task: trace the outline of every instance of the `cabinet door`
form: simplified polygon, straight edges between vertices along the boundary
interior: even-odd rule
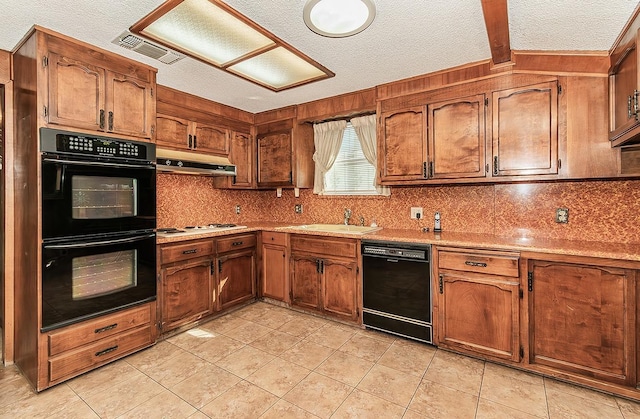
[[[186,149],[192,148],[193,140],[190,130],[189,121],[184,119],[162,114],[157,114],[156,119],[157,132],[156,135],[156,143],[159,145],[164,145]]]
[[[213,312],[214,304],[213,282],[211,273],[213,261],[208,258],[195,261],[184,262],[171,267],[163,268],[161,275],[161,322],[163,333],[171,330],[183,324],[194,321]]]
[[[68,58],[51,52],[48,57],[48,79],[49,87],[48,96],[47,119],[48,123],[96,131],[104,130],[106,126],[105,103],[105,85],[106,71],[102,68],[86,64],[80,61]]]
[[[198,122],[194,124],[193,137],[193,148],[199,151],[219,155],[223,155],[225,156],[229,154],[229,134],[228,130],[217,126]]]
[[[439,274],[438,281],[442,291],[439,295],[439,334],[440,344],[453,348],[459,348],[508,360],[519,361],[519,284],[516,280],[462,272],[447,272]]]
[[[255,250],[249,250],[221,256],[218,260],[218,292],[220,303],[220,309],[224,310],[229,307],[254,298],[256,294],[255,285],[256,281],[255,268]]]
[[[258,180],[258,186],[288,186],[292,185],[292,145],[291,130],[286,132],[268,133],[257,137]]]
[[[345,318],[349,320],[356,320],[358,316],[359,312],[357,305],[357,263],[354,261],[342,261],[335,259],[324,259],[321,266],[322,276],[322,281],[323,307],[325,312]]]
[[[253,141],[250,134],[239,132],[233,132],[231,136],[231,140],[229,156],[230,161],[236,165],[236,175],[230,179],[231,184],[229,188],[236,188],[240,189],[244,188],[251,189],[254,185],[253,177],[254,169],[253,171],[254,154]]]
[[[611,105],[610,120],[610,128],[609,139],[614,142],[613,145],[620,145],[637,136],[640,123],[640,97],[637,93],[640,88],[638,74],[639,67],[638,65],[639,55],[636,46],[628,49],[625,53],[618,57],[613,58],[616,62],[612,63],[614,67],[613,73],[610,77],[610,101]],[[636,34],[635,41],[637,45],[637,42],[639,30]]]
[[[271,298],[282,301],[288,302],[289,298],[288,287],[288,263],[286,257],[286,250],[284,246],[274,245],[265,243],[262,247],[262,295]]]
[[[107,130],[115,133],[143,138],[151,138],[155,119],[155,100],[152,93],[153,84],[129,76],[108,72],[107,77],[107,94],[106,98],[107,108]]]
[[[424,107],[415,107],[410,109],[382,114],[381,119],[382,126],[381,131],[382,138],[380,143],[379,156],[383,156],[379,160],[381,181],[389,182],[417,180],[427,179],[427,145],[425,135],[425,119]]]
[[[556,81],[507,90],[493,93],[493,176],[505,176],[551,174],[557,174],[558,166],[558,127],[557,118],[558,86]]]
[[[302,307],[316,310],[320,309],[320,298],[319,259],[312,256],[298,255],[291,254],[291,269],[290,273],[291,289],[291,303]]]
[[[635,385],[635,335],[635,282],[633,271],[603,267],[540,261],[530,261],[529,266],[531,281],[529,296],[529,351],[530,363],[543,365],[620,384]]]
[[[430,162],[429,171],[429,178],[451,178],[484,177],[486,172],[485,167],[485,94],[473,96],[428,105],[428,146]]]

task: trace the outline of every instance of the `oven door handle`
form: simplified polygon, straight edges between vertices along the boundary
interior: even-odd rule
[[[78,164],[90,166],[108,167],[123,168],[139,168],[152,169],[155,167],[152,165],[146,165],[142,164],[138,165],[132,164],[114,163],[102,162],[91,161],[77,160],[64,160],[47,158],[43,158],[43,161],[56,163],[67,164]]]
[[[88,242],[84,242],[69,244],[65,244],[45,245],[44,248],[47,249],[70,249],[81,248],[89,246],[102,246],[109,245],[130,243],[138,241],[155,237],[155,234],[148,234],[145,235],[130,237],[122,239],[118,239],[101,241]]]

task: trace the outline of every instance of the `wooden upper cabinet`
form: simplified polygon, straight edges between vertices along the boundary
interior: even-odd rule
[[[107,118],[106,125],[109,132],[145,138],[152,138],[155,114],[154,84],[128,76],[108,71],[106,81],[107,89],[106,100]]]
[[[638,61],[640,57],[637,51],[638,39],[640,35],[640,29],[629,38],[628,44],[616,46],[612,55],[612,71],[610,75],[610,129],[609,138],[614,146],[640,142],[640,79],[638,75],[639,68]]]
[[[529,363],[619,384],[636,386],[636,340],[637,330],[636,307],[636,271],[618,268],[537,260],[530,260],[529,265]]]
[[[195,150],[212,154],[225,156],[229,154],[229,144],[230,134],[228,129],[213,124],[198,122],[192,120],[162,113],[158,113],[156,117],[156,124],[158,127],[158,132],[156,136],[156,143],[162,145],[189,150]]]
[[[292,127],[290,123],[285,125],[279,130],[267,130],[267,132],[259,133],[256,140],[257,144],[257,180],[258,186],[289,186],[293,185],[293,166]]]
[[[255,186],[255,163],[255,150],[253,138],[251,134],[243,132],[232,131],[230,135],[229,148],[229,161],[236,166],[236,176],[219,176],[213,178],[214,186],[218,188],[235,189],[253,189]]]
[[[229,132],[227,129],[214,125],[197,122],[193,124],[193,137],[194,149],[200,151],[218,155],[229,155]]]
[[[547,82],[523,87],[493,92],[493,176],[513,176],[526,175],[557,174],[558,170],[558,82]]]
[[[428,115],[428,134],[429,178],[435,179],[450,178],[485,177],[485,94],[478,95],[431,104],[427,105]]]
[[[425,110],[424,106],[420,106],[381,114],[379,134],[381,138],[378,149],[380,178],[381,183],[390,182],[422,180],[427,179],[427,145],[425,139]]]
[[[155,73],[136,66],[124,58],[109,60],[103,53],[47,35],[48,49],[43,51],[43,65],[48,85],[45,102],[44,122],[70,129],[77,129],[111,133],[143,139],[152,139],[154,134],[155,116],[156,110],[154,93],[155,85]],[[131,74],[115,70],[130,70]]]
[[[88,64],[84,62],[51,52],[48,56],[48,81],[49,85],[48,98],[48,105],[46,113],[48,123],[53,124],[69,126],[96,131],[104,130],[106,119],[105,108],[106,70],[102,68]]]
[[[157,128],[156,141],[157,145],[164,145],[185,148],[191,148],[193,144],[193,137],[189,138],[191,131],[190,122],[185,119],[159,113],[156,115],[156,124]]]

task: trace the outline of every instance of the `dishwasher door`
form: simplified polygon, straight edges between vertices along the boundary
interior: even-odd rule
[[[385,331],[425,342],[432,343],[432,311],[429,250],[428,246],[401,247],[397,244],[380,244],[363,243],[362,253],[363,257],[363,324],[368,327]]]

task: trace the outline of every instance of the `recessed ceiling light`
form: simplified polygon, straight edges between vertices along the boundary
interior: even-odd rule
[[[275,36],[220,0],[168,0],[130,28],[131,32],[147,37],[159,43],[223,70],[265,87],[276,92],[334,76],[332,72],[307,56]]]
[[[371,24],[375,17],[375,6],[372,0],[308,0],[303,9],[303,17],[306,25],[313,31],[323,36],[332,37],[346,37],[354,35],[364,30]]]

